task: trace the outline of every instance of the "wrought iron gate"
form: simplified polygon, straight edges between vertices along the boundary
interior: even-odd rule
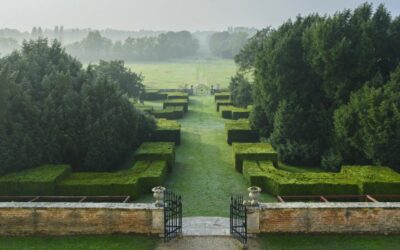
[[[230,208],[230,233],[243,244],[246,245],[247,243],[247,208],[245,204],[244,203],[243,196],[234,196],[236,197],[231,197]]]
[[[164,242],[167,242],[172,239],[176,237],[182,233],[182,207],[181,196],[174,193],[172,191],[166,190],[164,193]]]

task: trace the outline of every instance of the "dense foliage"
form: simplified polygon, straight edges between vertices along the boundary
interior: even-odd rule
[[[140,124],[153,123],[132,106],[125,94],[136,96],[130,85],[137,86],[140,82],[135,80],[134,74],[120,68],[121,62],[103,63],[94,69],[89,66],[87,70],[83,69],[81,63],[67,54],[58,42],[53,42],[49,47],[47,39],[40,39],[36,41],[24,42],[22,50],[14,52],[0,61],[0,172],[9,172],[49,163],[71,163],[76,170],[89,170],[94,171],[111,170],[117,167],[127,153],[140,143],[140,138],[150,132]],[[116,71],[116,78],[110,79]],[[115,64],[118,70],[113,70]]]
[[[249,104],[252,104],[252,86],[248,79],[243,75],[243,74],[239,73],[232,77],[231,76],[231,80],[229,86],[231,96],[231,100],[234,105],[240,107],[246,108]]]
[[[174,58],[182,58],[195,55],[199,47],[198,41],[192,37],[191,33],[187,31],[175,32],[169,32],[160,34],[156,37],[151,37],[127,38],[124,42],[118,41],[113,44],[112,40],[102,36],[99,31],[93,31],[88,34],[87,37],[80,41],[67,46],[67,51],[85,61],[107,60],[114,59],[120,59],[128,61],[159,60],[164,60]]]
[[[395,168],[399,167],[400,160],[399,147],[400,135],[398,129],[398,114],[400,106],[397,73],[390,79],[391,72],[395,70],[400,60],[398,48],[400,44],[400,18],[392,18],[382,4],[374,11],[371,4],[364,4],[353,11],[347,10],[328,16],[310,15],[306,17],[298,17],[293,21],[289,20],[278,28],[261,31],[244,47],[236,59],[242,70],[252,70],[254,74],[254,107],[251,117],[252,126],[258,130],[261,135],[269,139],[278,152],[282,160],[292,164],[319,165],[334,170],[342,163],[373,163],[386,164]]]

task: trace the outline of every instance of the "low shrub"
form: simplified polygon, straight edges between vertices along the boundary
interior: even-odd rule
[[[400,174],[388,167],[380,166],[343,166],[341,172],[344,175],[358,180],[359,184],[360,193],[365,194],[400,194]]]
[[[176,121],[164,119],[157,119],[157,127],[153,132],[150,140],[152,141],[167,142],[174,142],[176,146],[180,144],[180,131],[181,127],[180,124]]]
[[[235,165],[235,169],[240,172],[242,172],[243,164],[243,160],[268,160],[272,162],[277,165],[278,158],[276,152],[270,144],[266,143],[233,143],[232,146],[233,150],[233,154]]]
[[[150,100],[148,101],[155,100],[163,100],[167,99],[168,95],[167,93],[160,92],[160,90],[146,90],[144,97],[144,100]]]
[[[400,174],[387,167],[371,166],[344,166],[341,172],[337,173],[294,173],[275,168],[272,161],[245,160],[243,164],[243,175],[250,184],[259,186],[267,192],[276,195],[332,195],[383,194],[399,194],[400,186]]]
[[[145,142],[141,144],[141,146],[136,150],[135,155],[135,159],[136,161],[143,160],[149,160],[153,161],[158,160],[166,160],[167,162],[168,169],[170,172],[175,165],[175,146],[173,142]]]
[[[166,92],[167,94],[167,99],[169,100],[178,99],[182,99],[189,100],[189,95],[188,93],[180,92]]]
[[[184,107],[180,106],[176,106],[178,107],[169,107],[165,109],[161,110],[154,110],[152,113],[155,118],[162,118],[170,120],[175,120],[183,118],[184,112]]]
[[[230,98],[230,93],[228,92],[223,92],[221,93],[216,93],[214,96],[215,102],[219,100],[229,100]]]
[[[235,108],[232,106],[222,106],[220,109],[221,117],[225,119],[232,119],[232,108]]]
[[[274,195],[335,195],[358,194],[359,192],[358,183],[352,179],[338,173],[291,173],[280,169],[276,169],[272,161],[246,161],[243,164],[243,173],[245,177],[250,184],[259,186],[265,191]]]
[[[56,195],[56,183],[61,180],[67,176],[71,173],[71,167],[68,165],[45,165],[36,168],[24,170],[19,172],[13,173],[0,177],[0,195],[18,196],[49,195]]]
[[[225,129],[227,136],[227,142],[228,144],[232,144],[234,142],[258,142],[259,138],[256,132],[250,128],[250,124],[248,120],[246,119],[239,119],[241,120],[233,121],[229,121],[225,122]]]
[[[238,108],[234,107],[236,108],[232,109],[232,118],[233,120],[244,119],[248,119],[250,115],[251,110],[248,108],[246,109],[242,108]]]
[[[217,112],[219,112],[221,107],[224,106],[231,106],[234,104],[229,100],[220,100],[216,101],[216,108]]]
[[[161,161],[140,161],[136,162],[134,168],[138,168],[139,167],[144,170],[140,173],[139,179],[140,189],[142,193],[151,193],[151,189],[156,186],[162,186],[166,178],[167,172],[167,162],[163,160],[159,160]]]
[[[141,104],[140,103],[136,103],[135,102],[134,107],[137,109],[143,112],[150,114],[152,113],[154,109],[153,106]]]
[[[169,107],[183,107],[184,112],[187,112],[188,110],[188,100],[184,99],[174,99],[172,100],[168,100],[164,101],[163,106],[164,110],[165,109]]]

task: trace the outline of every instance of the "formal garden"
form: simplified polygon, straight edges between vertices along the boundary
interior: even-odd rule
[[[391,17],[383,6],[373,9],[369,3],[350,11],[342,11],[330,16],[311,15],[290,20],[275,29],[269,28],[257,32],[234,58],[238,71],[229,63],[222,65],[223,61],[206,62],[204,68],[221,67],[220,75],[213,69],[210,79],[221,82],[192,82],[183,85],[170,81],[186,79],[181,73],[166,80],[160,78],[159,67],[166,67],[166,73],[171,72],[171,65],[129,64],[117,60],[85,65],[67,53],[60,43],[41,38],[24,42],[20,50],[0,59],[0,196],[7,200],[17,201],[19,197],[60,197],[128,197],[124,202],[154,205],[153,187],[161,186],[182,196],[183,217],[227,217],[233,214],[229,206],[230,197],[247,194],[250,186],[261,188],[260,203],[284,203],[283,197],[315,196],[329,204],[325,197],[357,197],[350,201],[366,197],[376,204],[375,196],[385,197],[379,201],[400,201],[400,55],[399,50],[400,19]],[[279,233],[258,235],[259,245],[279,249],[304,247],[322,249],[366,249],[396,248],[400,243],[399,236],[333,235],[288,235]],[[55,237],[0,237],[0,250],[5,245],[13,249],[35,244],[51,248],[73,248],[76,241],[84,242],[82,247],[121,249],[134,245],[139,249],[154,249],[160,240],[151,236],[128,235],[90,236]],[[144,76],[136,72],[137,68],[145,69]],[[335,201],[349,201],[342,198]]]

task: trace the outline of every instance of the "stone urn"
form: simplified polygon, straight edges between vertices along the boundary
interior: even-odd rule
[[[164,197],[164,193],[166,189],[166,188],[161,186],[157,186],[152,189],[153,195],[156,201],[155,202],[155,206],[158,207],[162,207],[164,205],[163,202]]]
[[[258,198],[260,194],[261,190],[261,188],[256,186],[253,186],[248,188],[250,201],[250,205],[253,206],[258,206],[259,202],[258,204]]]

